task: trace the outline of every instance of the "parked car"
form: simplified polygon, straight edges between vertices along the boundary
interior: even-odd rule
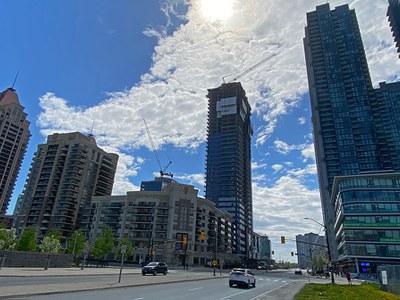
[[[295,270],[294,274],[297,275],[302,275],[302,270],[300,269],[295,269]]]
[[[252,270],[239,268],[235,268],[230,272],[229,279],[229,286],[232,287],[235,285],[238,286],[245,286],[248,288],[252,287],[251,286],[255,287],[256,285],[256,281],[255,274],[250,271]]]
[[[156,275],[159,273],[166,275],[168,271],[168,267],[166,263],[162,262],[151,262],[142,268],[142,274],[143,276],[149,273],[155,275]]]

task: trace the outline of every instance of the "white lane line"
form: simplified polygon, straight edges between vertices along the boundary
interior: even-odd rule
[[[139,297],[141,298],[135,298],[132,300],[141,300],[145,298],[143,297]]]
[[[263,299],[260,297],[262,297],[278,289],[282,288],[287,285],[291,283],[290,282],[288,283],[287,283],[283,285],[277,287],[273,289],[262,294],[250,299],[251,300]]]
[[[188,290],[188,291],[192,291],[204,289],[204,287],[199,287],[197,288],[193,288]]]
[[[222,298],[219,299],[222,300],[228,299],[235,296],[248,292],[250,292],[250,290],[246,290],[246,291],[239,292],[235,294],[230,295]]]

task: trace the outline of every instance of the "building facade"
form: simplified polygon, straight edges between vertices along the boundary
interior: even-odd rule
[[[215,89],[209,89],[207,97],[209,98],[208,113],[208,123],[205,197],[215,203],[218,208],[233,215],[233,222],[236,228],[233,251],[244,259],[250,258],[250,238],[253,228],[252,194],[251,185],[251,137],[253,133],[252,124],[250,120],[251,109],[241,83],[227,83]]]
[[[133,250],[132,260],[138,263],[151,260],[162,261],[175,265],[187,264],[192,265],[208,265],[215,258],[220,262],[229,260],[232,252],[232,216],[228,213],[217,209],[214,203],[198,196],[198,191],[192,186],[179,183],[172,179],[158,178],[154,182],[163,182],[163,189],[159,191],[144,190],[129,192],[125,195],[117,196],[98,196],[92,198],[92,211],[87,214],[86,218],[87,228],[86,232],[91,243],[100,235],[103,229],[107,226],[111,228],[115,234],[117,247],[119,239],[125,236],[132,242]]]
[[[309,233],[302,235],[296,235],[296,243],[298,263],[299,268],[304,269],[309,269],[315,271],[317,270],[313,266],[313,262],[312,257],[320,257],[325,259],[328,258],[326,242],[326,237],[313,233]]]
[[[395,45],[399,54],[399,58],[400,56],[400,1],[398,0],[388,0],[389,4],[387,12],[388,19],[392,32],[394,39]]]
[[[81,227],[84,209],[89,205],[92,196],[111,195],[118,159],[118,155],[106,152],[98,147],[93,136],[86,136],[78,132],[57,134],[48,136],[46,144],[39,145],[33,159],[21,202],[18,206],[19,210],[16,214],[15,225],[19,235],[25,228],[30,226],[37,227],[39,238],[43,237],[49,229],[56,229],[60,231],[62,240],[68,238],[76,229]]]
[[[260,240],[260,251],[259,249],[260,257],[260,264],[266,268],[267,268],[270,266],[272,258],[272,253],[271,240],[265,235],[261,235]]]
[[[324,221],[327,230],[332,259],[348,265],[348,260],[343,258],[341,247],[342,240],[337,234],[338,227],[342,226],[343,218],[338,218],[335,203],[331,199],[335,178],[342,176],[347,176],[399,171],[400,139],[398,132],[400,122],[399,89],[398,83],[392,84],[381,83],[379,89],[373,89],[355,12],[346,5],[339,6],[331,10],[328,3],[317,7],[315,11],[307,13],[307,26],[305,30],[304,46],[305,50],[311,103],[313,131],[320,192]],[[361,198],[361,202],[367,199]]]
[[[8,88],[8,89],[0,93],[0,215],[3,215],[3,219],[9,219],[4,216],[6,214],[20,168],[25,154],[30,137],[30,132],[29,128],[30,122],[26,119],[27,115],[24,111],[24,107],[20,103],[16,91],[12,88]]]
[[[338,242],[339,261],[347,262],[352,271],[363,275],[375,274],[378,266],[388,264],[400,264],[400,173],[376,173],[351,176],[340,176],[335,178],[331,200],[334,205],[336,214],[335,231]]]

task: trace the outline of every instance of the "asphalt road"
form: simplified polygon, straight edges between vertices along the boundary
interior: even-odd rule
[[[97,300],[106,299],[121,299],[140,300],[163,299],[185,300],[190,299],[196,300],[209,299],[229,300],[252,299],[263,295],[267,296],[269,292],[285,286],[292,282],[300,279],[304,280],[303,276],[296,276],[287,272],[270,275],[267,273],[259,273],[257,276],[257,283],[255,288],[248,289],[235,287],[231,288],[228,285],[228,278],[222,278],[209,280],[189,281],[171,283],[129,287],[125,288],[116,288],[104,290],[47,295],[35,296],[27,296],[13,299],[58,299],[62,300],[79,298],[82,299],[93,299]],[[107,276],[85,276],[90,280],[97,280],[107,278]],[[51,278],[54,280],[65,279],[63,278]],[[75,278],[78,280],[84,278]],[[69,279],[74,280],[74,277]],[[47,280],[43,278],[40,280]]]

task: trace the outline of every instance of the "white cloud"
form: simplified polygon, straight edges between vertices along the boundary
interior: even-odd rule
[[[204,186],[205,182],[205,175],[201,173],[199,174],[174,174],[174,179],[179,179],[190,182],[192,184],[196,184],[199,186]]]
[[[252,170],[261,169],[266,167],[267,165],[266,163],[258,162],[252,162],[251,165]]]
[[[304,125],[306,122],[306,118],[304,117],[300,117],[299,119],[298,117],[298,122],[300,125]]]
[[[285,154],[287,154],[293,150],[297,148],[293,146],[289,146],[286,142],[282,141],[281,141],[277,139],[277,140],[274,141],[275,150],[280,153]]]
[[[282,170],[283,169],[283,165],[279,164],[275,164],[271,167],[274,171],[274,173],[276,173]]]
[[[304,159],[303,162],[306,162],[307,160],[311,160],[315,161],[315,157],[314,144],[307,144],[309,145],[304,145],[303,149],[301,149],[301,154]]]

